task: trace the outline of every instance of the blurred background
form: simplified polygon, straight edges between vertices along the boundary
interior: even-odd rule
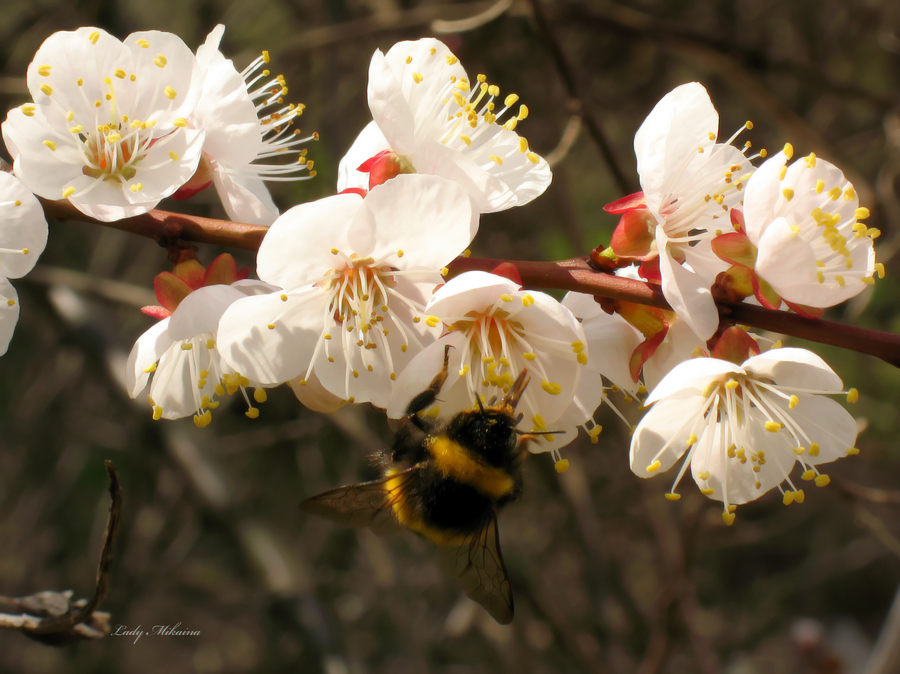
[[[302,409],[287,389],[272,390],[256,421],[246,419],[242,400],[218,409],[209,428],[198,431],[190,421],[152,422],[145,400],[130,401],[123,387],[124,362],[135,338],[152,324],[138,309],[153,303],[152,277],[168,267],[165,249],[137,236],[84,223],[52,222],[48,246],[33,274],[15,282],[23,312],[10,348],[0,364],[0,593],[9,597],[65,588],[90,597],[109,502],[103,459],[115,461],[125,490],[125,509],[105,610],[128,630],[177,625],[200,635],[115,637],[55,649],[0,630],[0,672],[289,672],[318,673],[492,672],[889,674],[900,670],[890,647],[898,642],[900,615],[889,615],[900,578],[900,419],[900,372],[870,357],[813,346],[862,397],[852,411],[859,417],[861,454],[831,467],[832,485],[808,490],[805,504],[785,507],[776,492],[740,509],[734,527],[723,526],[720,507],[686,484],[678,504],[663,500],[671,477],[642,482],[627,469],[628,429],[605,408],[597,414],[605,429],[597,446],[581,439],[564,450],[572,468],[558,476],[548,455],[526,462],[524,497],[500,516],[500,533],[517,605],[514,624],[500,627],[440,574],[428,545],[411,535],[381,539],[302,516],[299,501],[329,488],[371,477],[367,457],[391,437],[382,414],[358,405],[327,417]],[[878,251],[888,277],[829,318],[899,332],[897,301],[900,140],[900,4],[886,0],[757,0],[753,2],[542,0],[546,23],[537,20],[531,1],[285,0],[251,3],[232,0],[28,0],[4,0],[0,36],[0,99],[6,110],[27,100],[23,73],[40,43],[54,31],[95,24],[122,38],[136,30],[174,31],[195,49],[218,22],[227,26],[221,50],[241,68],[266,48],[290,85],[290,99],[308,105],[299,126],[322,135],[308,150],[319,174],[314,180],[272,186],[281,208],[332,194],[339,159],[368,120],[365,77],[372,51],[431,34],[444,39],[469,71],[520,95],[532,113],[519,129],[554,168],[554,185],[532,205],[483,218],[473,255],[517,259],[558,259],[585,254],[608,239],[616,220],[601,211],[602,205],[638,188],[631,140],[643,118],[666,92],[687,80],[705,83],[720,114],[723,139],[751,118],[753,146],[777,149],[790,140],[800,155],[813,151],[846,171],[883,232]],[[222,217],[213,193],[160,207]],[[199,253],[204,264],[223,251],[206,246]],[[253,266],[253,256],[237,252],[241,265]]]

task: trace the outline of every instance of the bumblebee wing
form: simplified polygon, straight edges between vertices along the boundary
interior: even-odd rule
[[[458,579],[467,596],[484,607],[499,624],[510,624],[513,618],[514,604],[507,572],[500,549],[496,516],[492,514],[470,541],[460,546],[438,546],[440,564],[447,573]]]
[[[326,519],[341,525],[356,528],[369,527],[375,534],[382,535],[392,534],[404,529],[395,518],[393,506],[407,499],[409,482],[418,479],[419,466],[417,465],[385,478],[355,485],[340,487],[307,499],[300,504],[301,511]]]

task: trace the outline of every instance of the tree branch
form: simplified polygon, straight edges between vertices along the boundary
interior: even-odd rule
[[[451,276],[472,270],[491,271],[504,261],[515,266],[526,286],[580,292],[606,298],[671,309],[658,286],[597,271],[588,264],[588,257],[551,262],[522,261],[482,258],[458,258],[449,265]],[[180,240],[221,245],[248,250],[257,250],[268,228],[264,226],[230,222],[159,210],[113,222],[101,222],[88,217],[64,201],[53,202],[43,201],[46,213],[57,218],[87,221],[145,236],[167,247]],[[743,303],[717,302],[720,316],[729,321],[875,356],[900,369],[900,335],[819,319],[809,319],[785,311],[771,310]]]
[[[120,524],[123,499],[120,481],[112,461],[106,460],[105,465],[110,481],[111,505],[97,570],[94,596],[89,600],[71,601],[72,591],[62,592],[44,591],[20,598],[0,597],[0,628],[20,630],[27,636],[48,645],[63,645],[77,639],[97,639],[109,634],[109,613],[94,611],[105,597],[109,584],[113,548]]]

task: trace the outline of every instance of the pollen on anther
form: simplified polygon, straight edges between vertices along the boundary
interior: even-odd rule
[[[413,73],[412,76],[413,79],[417,84],[422,82],[424,78],[422,74],[418,73]]]
[[[546,392],[551,395],[558,395],[562,392],[562,387],[560,384],[546,380],[542,380],[541,384],[541,388]]]
[[[847,393],[847,402],[851,404],[858,402],[859,397],[859,393],[858,389],[854,388],[850,388]]]

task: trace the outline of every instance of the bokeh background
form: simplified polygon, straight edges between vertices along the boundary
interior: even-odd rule
[[[190,421],[153,423],[145,401],[130,401],[123,389],[123,365],[133,342],[151,323],[137,309],[153,302],[151,277],[168,267],[165,249],[133,235],[84,223],[52,222],[48,247],[34,273],[16,283],[23,313],[10,349],[0,362],[0,594],[19,596],[52,589],[90,596],[108,503],[104,458],[116,462],[125,490],[125,510],[105,610],[129,630],[179,624],[199,636],[115,638],[52,648],[0,631],[0,672],[289,672],[317,673],[496,672],[889,674],[900,670],[890,651],[900,631],[890,610],[900,579],[900,420],[900,376],[895,368],[867,356],[814,346],[846,381],[859,388],[860,455],[831,466],[832,486],[808,489],[805,504],[784,507],[776,492],[740,509],[734,527],[724,527],[719,508],[686,483],[680,503],[663,500],[671,476],[643,482],[627,469],[628,429],[604,408],[597,416],[605,429],[597,446],[580,439],[565,451],[571,470],[558,476],[546,455],[526,463],[524,495],[500,519],[501,539],[517,603],[515,623],[501,628],[439,573],[428,545],[411,535],[381,539],[302,516],[297,503],[328,488],[370,477],[366,456],[390,439],[382,413],[357,406],[327,417],[302,409],[288,390],[273,390],[257,421],[245,419],[242,400],[216,411],[212,425],[201,432]],[[544,12],[573,73],[578,100],[564,80],[530,0],[445,2],[402,0],[154,0],[4,0],[0,34],[0,100],[6,109],[25,101],[24,72],[35,50],[51,32],[99,25],[119,37],[147,28],[176,32],[194,49],[217,23],[227,24],[222,50],[241,68],[265,48],[290,85],[290,99],[307,104],[301,126],[322,136],[309,150],[319,175],[313,180],[272,187],[282,208],[333,193],[338,160],[367,121],[366,74],[371,53],[401,40],[437,34],[451,46],[468,70],[520,95],[532,114],[519,128],[554,167],[554,183],[543,197],[524,208],[484,217],[473,251],[476,256],[555,260],[585,253],[607,240],[616,221],[600,207],[636,187],[632,139],[642,119],[666,92],[685,81],[703,81],[720,113],[723,138],[751,118],[753,145],[777,149],[787,142],[842,166],[883,231],[879,254],[889,273],[873,290],[829,314],[833,319],[896,332],[900,148],[900,4],[889,0],[756,0],[752,2],[543,0]],[[212,193],[162,207],[221,217]],[[609,143],[606,156],[576,115],[592,117]],[[204,263],[223,251],[202,247]],[[252,255],[235,253],[243,265],[253,266]]]

